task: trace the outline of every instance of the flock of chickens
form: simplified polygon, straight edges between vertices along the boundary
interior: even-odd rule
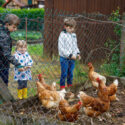
[[[106,78],[98,73],[94,71],[94,67],[93,67],[92,63],[88,63],[89,70],[88,74],[89,78],[91,81],[93,86],[96,88],[98,97],[96,98],[88,95],[84,92],[82,91],[81,90],[77,96],[79,99],[78,103],[73,105],[70,105],[68,101],[65,98],[66,93],[67,93],[65,89],[63,89],[59,91],[57,91],[56,87],[56,83],[54,82],[50,85],[46,84],[46,83],[41,73],[38,77],[39,81],[36,82],[37,86],[38,95],[39,99],[44,107],[49,108],[47,109],[54,108],[58,108],[58,118],[63,121],[73,122],[77,120],[79,115],[79,111],[82,106],[85,114],[91,117],[96,117],[102,114],[103,113],[108,111],[110,107],[110,103],[113,101],[118,100],[116,93],[118,85],[118,81],[117,79],[113,81],[113,83],[108,86],[106,86]]]

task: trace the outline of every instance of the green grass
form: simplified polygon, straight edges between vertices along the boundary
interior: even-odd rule
[[[30,54],[30,55],[43,56],[43,44],[36,44],[34,45],[28,45],[28,51]]]
[[[32,45],[28,44],[28,48],[27,46],[28,51],[31,56],[43,56],[43,44],[36,44]],[[15,47],[16,46],[12,47],[12,53],[16,52],[15,51]]]
[[[17,40],[26,40],[26,31],[24,30],[18,30],[16,31],[11,33],[11,35],[12,39]],[[42,33],[37,31],[28,31],[27,34],[27,40],[37,40],[42,38]]]
[[[32,73],[32,81],[28,81],[28,97],[33,96],[37,93],[36,84],[37,76],[39,73],[43,73],[46,82],[51,84],[54,81],[58,83],[59,85],[60,81],[60,77],[61,71],[59,60],[59,59],[55,61],[59,62],[55,64],[51,64],[52,62],[52,60],[48,57],[49,58],[43,56],[43,44],[36,44],[32,45],[28,44],[28,51],[33,60],[33,65],[31,69]],[[76,61],[74,72],[73,84],[81,83],[85,83],[83,82],[86,81],[87,77],[87,70],[86,66],[85,66],[78,61]],[[14,73],[12,69],[10,73],[9,79],[12,84],[10,84],[9,88],[12,93],[12,96],[13,94],[16,99],[17,97],[17,83],[13,80]],[[15,47],[13,47],[13,54],[15,51]]]

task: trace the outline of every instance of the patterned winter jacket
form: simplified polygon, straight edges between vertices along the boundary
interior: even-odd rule
[[[12,45],[12,40],[10,36],[10,33],[7,28],[6,29],[2,21],[0,21],[0,70],[9,68],[10,64],[11,63],[17,67],[20,66],[20,62],[19,64],[18,62],[15,58],[15,57],[11,55]]]

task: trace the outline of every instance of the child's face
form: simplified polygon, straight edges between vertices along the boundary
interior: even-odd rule
[[[65,26],[66,31],[70,33],[74,32],[75,29],[73,28],[75,27]]]
[[[12,24],[13,25],[6,24],[6,26],[10,32],[13,32],[17,30],[17,26]]]
[[[24,54],[26,52],[27,48],[25,47],[19,47],[17,50],[22,54]]]

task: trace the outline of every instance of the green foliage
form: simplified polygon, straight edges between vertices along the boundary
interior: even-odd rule
[[[28,47],[28,51],[31,56],[35,56],[35,57],[39,56],[43,56],[43,44],[39,44],[31,45],[29,43],[27,49]],[[16,52],[15,51],[15,47],[12,48],[12,53]]]
[[[109,48],[111,50],[111,54],[109,58],[101,67],[102,70],[106,70],[104,71],[108,73],[106,74],[120,76],[121,74],[120,75],[120,70],[118,69],[120,69],[119,65],[120,51],[120,45],[117,43],[120,43],[120,41],[117,41],[112,39],[108,39],[106,43],[105,42],[105,47]],[[112,11],[114,12],[112,13],[110,18],[109,18],[110,20],[115,22],[120,21],[119,7],[116,11]],[[114,24],[114,32],[117,36],[117,38],[118,36],[120,40],[121,36],[121,26],[117,24]]]
[[[20,29],[24,29],[25,27],[26,18],[28,19],[27,24],[29,30],[32,30],[40,28],[39,29],[39,30],[43,29],[44,12],[44,9],[43,8],[39,9],[40,8],[26,9],[8,9],[0,8],[0,19],[1,19],[3,20],[6,15],[12,13],[18,16],[21,20],[21,22],[19,26]]]
[[[87,73],[85,72],[83,68],[82,67],[81,69],[82,65],[80,65],[80,62],[76,60],[75,64],[74,77],[74,78],[78,78],[75,80],[77,83],[80,83],[86,80],[88,77]]]
[[[32,55],[38,56],[42,56],[43,54],[43,44],[38,44],[34,45],[28,45],[28,52]]]
[[[37,92],[34,88],[28,88],[28,97],[31,96],[35,96]]]
[[[105,43],[105,47],[110,49],[113,53],[112,53],[110,58],[110,62],[116,62],[114,63],[119,64],[120,48],[120,45],[116,46],[118,47],[115,46],[119,43],[115,40],[112,40],[111,39],[107,40],[107,42]],[[108,60],[109,62],[109,59]]]
[[[0,7],[6,2],[4,0],[0,0]]]
[[[108,18],[112,21],[116,22],[120,21],[120,16],[119,12],[120,8],[118,7],[119,8],[115,11],[112,12],[114,13],[112,13],[110,18]],[[121,36],[121,26],[120,25],[116,25],[114,31],[118,36]]]
[[[113,11],[109,19],[110,19],[110,20],[115,22],[120,21],[120,15],[119,14],[120,8],[118,7],[116,11]]]
[[[104,63],[106,64],[101,65],[101,71],[105,72],[106,75],[112,75],[117,76],[121,76],[118,64],[114,62],[113,62],[109,64]]]
[[[11,33],[11,35],[12,39],[17,40],[26,40],[26,31],[22,30],[18,30],[16,31]],[[27,40],[35,40],[43,38],[42,37],[42,36],[41,32],[33,31],[28,31],[27,34]]]

